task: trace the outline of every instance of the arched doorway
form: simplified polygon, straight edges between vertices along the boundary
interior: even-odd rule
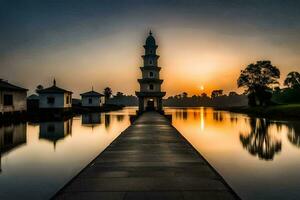
[[[154,99],[150,99],[147,101],[147,105],[146,110],[151,111],[151,110],[155,110],[154,103]]]

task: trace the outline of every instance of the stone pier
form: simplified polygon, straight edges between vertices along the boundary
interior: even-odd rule
[[[110,145],[78,175],[53,197],[55,199],[99,199],[131,200],[136,199],[140,200],[149,199],[157,200],[160,199],[165,200],[170,199],[174,200],[193,199],[197,200],[202,199],[218,199],[222,200],[231,199],[240,199],[235,193],[226,183],[222,178],[192,146],[181,135],[164,116],[154,112],[147,112],[142,115],[129,127]]]

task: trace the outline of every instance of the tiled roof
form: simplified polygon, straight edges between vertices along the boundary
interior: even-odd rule
[[[68,91],[64,89],[58,87],[54,85],[48,88],[42,89],[37,91],[37,93],[41,94],[44,93],[73,93],[70,91]]]
[[[17,91],[27,91],[27,89],[16,86],[11,84],[7,82],[2,80],[1,78],[0,81],[0,90],[4,90]]]
[[[79,94],[82,96],[105,96],[102,94],[94,91],[90,91],[85,93]]]

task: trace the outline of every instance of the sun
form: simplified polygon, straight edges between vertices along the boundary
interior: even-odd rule
[[[204,90],[204,86],[202,85],[199,87],[202,92]]]

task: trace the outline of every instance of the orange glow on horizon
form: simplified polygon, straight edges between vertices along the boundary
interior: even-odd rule
[[[3,70],[3,78],[30,89],[29,94],[33,93],[37,85],[41,84],[47,88],[55,76],[59,86],[74,92],[74,98],[79,97],[79,94],[90,89],[92,85],[96,91],[102,92],[105,87],[112,87],[113,93],[120,92],[133,95],[139,86],[137,80],[140,76],[139,68],[142,64],[141,56],[144,52],[143,45],[145,41],[146,34],[140,33],[122,32],[102,38],[91,39],[74,45],[52,48],[43,47],[43,51],[36,51],[36,49],[30,49],[15,51],[13,60],[2,64],[15,72],[10,74],[7,70]],[[237,88],[236,81],[242,68],[249,64],[261,59],[270,59],[282,72],[282,80],[289,71],[297,69],[297,63],[300,63],[298,56],[282,49],[275,48],[271,45],[267,45],[263,40],[250,38],[233,38],[228,36],[213,34],[208,31],[182,29],[174,31],[170,29],[162,29],[154,33],[158,46],[158,53],[160,57],[158,65],[162,67],[161,78],[165,80],[162,85],[162,90],[167,92],[166,97],[186,92],[189,96],[198,95],[204,92],[210,95],[211,91],[217,89],[223,89],[225,94],[231,91],[243,92]],[[80,76],[80,81],[76,78]],[[292,66],[288,68],[284,66]]]

